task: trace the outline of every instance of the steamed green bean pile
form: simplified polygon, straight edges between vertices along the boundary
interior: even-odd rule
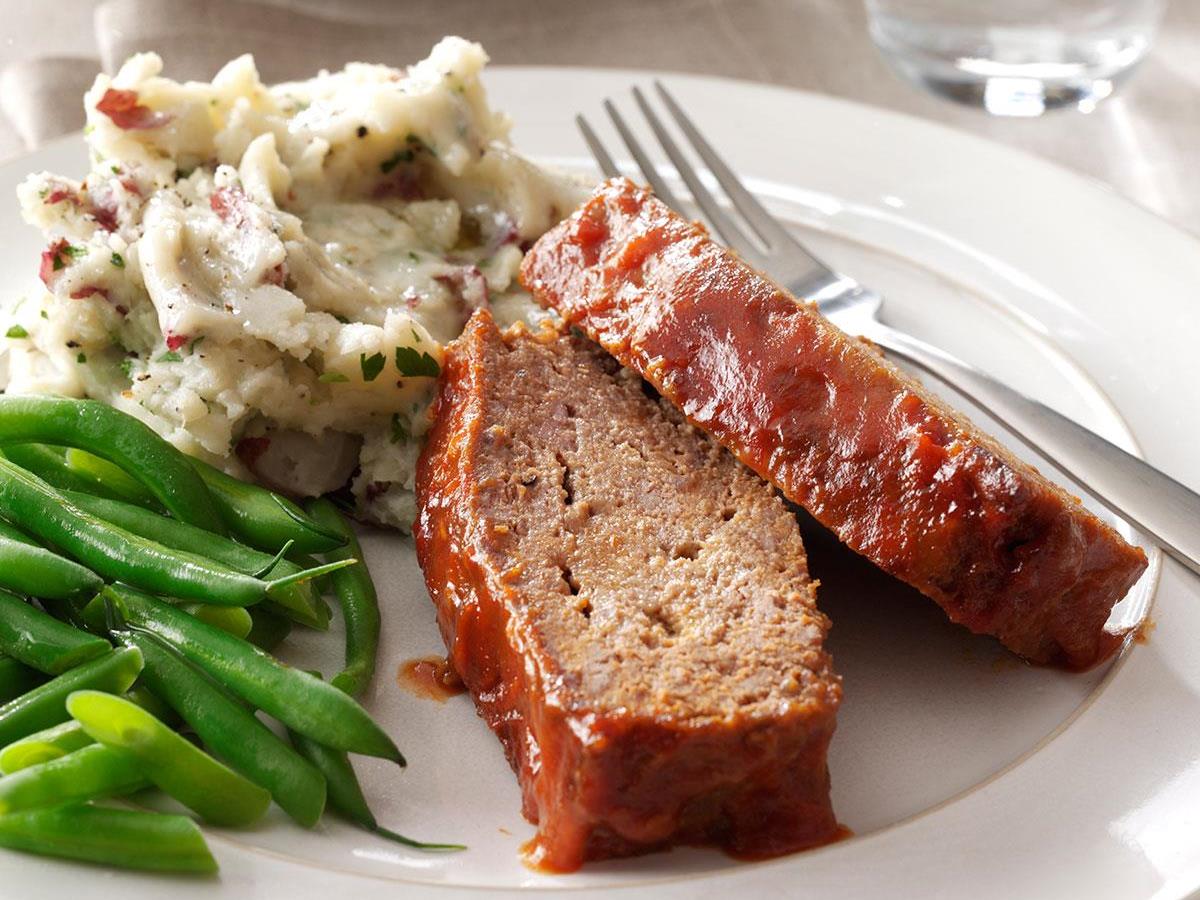
[[[202,822],[244,828],[259,820],[272,801],[304,828],[316,825],[326,809],[382,837],[427,850],[461,850],[459,845],[417,843],[377,824],[348,758],[352,752],[406,764],[400,750],[357,701],[373,675],[380,623],[375,591],[352,530],[329,500],[314,501],[307,508],[187,457],[139,421],[99,402],[51,397],[0,397],[0,848],[127,868],[188,873],[214,873],[218,867],[193,817],[132,809],[130,795],[153,788],[166,793]],[[294,626],[325,631],[331,618],[322,587],[332,590],[346,623],[345,665],[331,680],[278,663],[271,654]],[[278,733],[262,722],[261,712],[284,726]]]

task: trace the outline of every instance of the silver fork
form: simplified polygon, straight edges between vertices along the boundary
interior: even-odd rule
[[[830,268],[810,252],[757,201],[706,140],[661,83],[654,82],[659,97],[691,145],[765,249],[756,245],[735,218],[712,195],[639,89],[633,88],[633,97],[657,139],[703,213],[722,239],[752,265],[766,272],[795,296],[817,302],[822,313],[846,332],[866,337],[885,350],[946,382],[1000,422],[1038,454],[1073,479],[1102,504],[1153,539],[1164,551],[1200,575],[1200,496],[1176,480],[1045,405],[1009,387],[974,366],[912,336],[889,327],[880,320],[884,297],[851,277]],[[657,196],[679,212],[685,210],[611,100],[603,104],[625,145]],[[575,120],[599,167],[610,178],[621,173],[586,119],[578,115]]]

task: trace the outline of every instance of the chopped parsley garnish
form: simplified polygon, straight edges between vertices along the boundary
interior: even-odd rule
[[[408,251],[408,255],[411,261],[415,263],[420,263],[420,258],[419,254],[414,251]]]
[[[52,267],[53,271],[61,271],[67,264],[64,257],[69,257],[72,259],[78,258],[87,254],[87,249],[83,247],[71,245],[67,243],[63,242],[62,243],[52,246],[48,252],[52,253]]]
[[[380,169],[383,174],[388,174],[402,162],[410,162],[414,159],[414,154],[412,150],[407,148],[396,152],[397,153],[385,160],[380,165]]]
[[[177,351],[171,350],[160,355],[155,361],[158,362],[182,362],[182,356]]]
[[[133,362],[133,359],[127,357],[121,361],[120,366],[121,371],[127,379],[131,379],[131,374]]]
[[[125,266],[125,261],[121,254],[113,252],[110,258],[111,264],[119,269],[123,269]]]
[[[376,353],[369,357],[365,353],[360,355],[360,366],[364,382],[370,382],[375,380],[381,373],[386,363],[386,359],[383,353]]]
[[[392,415],[391,424],[391,439],[392,443],[408,442],[411,438],[408,422],[398,413]]]
[[[435,358],[427,352],[419,352],[413,347],[397,347],[395,351],[396,366],[401,375],[413,377],[437,377],[440,372],[440,368]]]
[[[48,319],[48,315],[47,311],[43,309],[43,310],[40,311],[40,316],[44,319]]]
[[[424,151],[436,158],[437,154],[433,147],[424,142],[420,137],[410,132],[406,137],[407,144],[416,152]]]
[[[81,352],[77,354],[76,360],[78,364],[85,364],[87,361],[87,357],[85,353]]]
[[[7,331],[5,337],[12,339],[22,339],[30,337],[27,330],[19,324],[10,327]]]
[[[318,381],[325,384],[348,382],[350,378],[339,372],[331,371],[323,373],[318,377]]]

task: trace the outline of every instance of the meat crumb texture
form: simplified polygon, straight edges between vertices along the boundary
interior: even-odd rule
[[[522,280],[540,303],[554,309],[646,379],[688,417],[866,558],[936,600],[953,620],[978,633],[990,634],[1029,660],[1083,670],[1104,660],[1120,645],[1120,637],[1104,630],[1109,613],[1146,569],[1146,556],[1071,497],[884,359],[873,347],[840,331],[810,304],[798,300],[712,240],[701,225],[685,220],[644,189],[620,177],[601,185],[578,211],[539,239],[522,263]]]
[[[482,309],[447,351],[433,429],[417,468],[417,549],[451,658],[521,780],[525,815],[540,826],[532,860],[554,870],[571,870],[587,860],[640,853],[679,843],[718,845],[738,854],[774,855],[830,841],[836,833],[825,757],[842,689],[822,645],[829,625],[817,609],[797,523],[773,490],[591,342],[548,326],[535,334],[519,324],[502,333]]]

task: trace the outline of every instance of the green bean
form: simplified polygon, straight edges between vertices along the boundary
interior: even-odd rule
[[[107,460],[79,448],[70,447],[65,450],[64,462],[68,470],[78,475],[85,481],[103,487],[107,496],[155,510],[164,509],[163,504],[135,478],[119,466]]]
[[[328,532],[308,517],[300,507],[279,495],[258,486],[241,481],[200,460],[190,459],[195,470],[208,488],[230,532],[245,543],[262,550],[272,551],[292,540],[296,551],[307,553],[331,551],[339,546],[339,536]]]
[[[251,632],[245,637],[248,642],[269,653],[275,650],[286,638],[290,633],[292,626],[291,621],[283,616],[274,613],[260,605],[251,609],[250,613],[252,621]]]
[[[138,647],[147,662],[141,677],[177,711],[211,751],[233,768],[270,792],[276,803],[302,826],[311,827],[317,823],[325,806],[326,788],[321,774],[265,726],[249,709],[157,635],[129,627],[113,628],[114,636],[127,646]]]
[[[45,681],[41,674],[6,655],[0,653],[0,704],[6,703],[10,700],[26,693]]]
[[[70,720],[34,733],[0,749],[0,774],[9,774],[36,764],[59,758],[82,747],[92,744],[93,740],[76,721]],[[179,721],[173,710],[139,683],[126,692],[125,697],[168,724],[174,724]]]
[[[5,460],[0,460],[0,515],[21,521],[40,538],[60,547],[105,576],[184,598],[223,602],[252,603],[263,596],[259,580],[212,563],[197,555],[174,550],[111,525],[69,503],[64,496]]]
[[[266,581],[234,570],[196,554],[175,550],[107,523],[70,503],[63,494],[6,460],[0,458],[0,516],[21,521],[36,536],[56,546],[105,577],[171,596],[216,604],[246,606],[257,602],[300,579],[314,577],[341,563],[335,563],[310,571]]]
[[[343,817],[365,829],[386,838],[408,846],[429,851],[454,851],[467,849],[464,845],[420,842],[380,826],[368,805],[357,777],[346,752],[329,748],[289,728],[289,738],[300,754],[310,761],[324,777],[327,786],[329,806]],[[321,677],[319,672],[310,672],[316,679]]]
[[[260,572],[274,560],[271,555],[174,519],[168,518],[132,504],[70,491],[63,492],[71,503],[96,517],[135,534],[175,549],[198,554],[235,570],[248,574]],[[330,617],[328,608],[318,594],[314,581],[307,581],[287,586],[275,592],[269,602],[299,623],[320,630],[327,630]],[[282,576],[298,574],[303,568],[285,559],[279,561],[269,572]]]
[[[432,851],[455,851],[468,849],[463,845],[419,842],[380,826],[366,801],[359,782],[347,755],[344,751],[334,750],[289,729],[289,737],[296,748],[324,777],[327,786],[329,806],[351,822],[381,836],[415,848]]]
[[[295,749],[323,774],[327,785],[328,801],[330,807],[350,820],[370,830],[374,829],[377,823],[367,804],[363,793],[345,752],[331,749],[290,729],[288,735]]]
[[[285,556],[288,561],[304,570],[314,567],[320,563],[313,555],[290,552]],[[330,576],[323,576],[313,580],[311,583],[319,596],[324,596],[332,593],[333,589]]]
[[[257,607],[271,611],[291,621],[317,631],[327,631],[331,620],[330,608],[317,591],[316,586],[321,580],[321,576],[310,580],[287,586],[272,595],[271,599]],[[291,588],[304,589],[302,592],[290,593]]]
[[[78,598],[70,600],[42,604],[42,609],[61,622],[81,630],[89,630],[82,618],[82,612],[91,598]]]
[[[0,519],[0,536],[27,546],[41,547],[34,539],[7,521]]]
[[[123,698],[93,690],[73,692],[67,699],[67,708],[72,717],[81,723],[87,733],[102,744],[127,752],[136,758],[144,775],[162,790],[213,824],[227,826],[244,826],[260,819],[272,800],[269,793],[208,755],[144,710]]]
[[[0,590],[0,651],[30,667],[50,675],[57,675],[110,650],[110,644],[103,639],[79,630],[54,618],[9,592]]]
[[[76,721],[71,720],[33,733],[0,749],[0,774],[8,775],[31,766],[57,759],[94,742]],[[0,779],[1,786],[5,779]]]
[[[181,604],[180,608],[202,621],[238,638],[245,638],[251,630],[252,622],[250,615],[245,608],[232,606],[224,606],[196,603]]]
[[[217,865],[195,823],[187,817],[96,806],[81,805],[36,810],[0,816],[0,846],[41,855],[65,858],[133,869],[198,873],[217,872]]]
[[[136,478],[173,514],[183,521],[224,534],[225,526],[207,487],[187,461],[187,457],[142,422],[99,401],[42,396],[0,396],[0,441],[5,444],[34,442],[75,447],[89,451],[117,465]]]
[[[331,559],[357,558],[359,562],[329,576],[341,607],[345,624],[345,668],[331,680],[333,685],[356,697],[360,696],[369,684],[375,671],[380,629],[380,615],[376,591],[354,532],[329,500],[321,498],[307,504],[307,511],[315,521],[344,540],[345,546],[328,554]]]
[[[93,689],[118,693],[126,690],[133,684],[142,668],[143,661],[140,652],[129,647],[111,651],[64,673],[0,707],[0,748],[34,733],[69,719],[65,705],[66,697],[75,690]]]
[[[132,754],[106,746],[93,744],[76,750],[62,757],[30,766],[0,779],[0,815],[31,809],[82,802],[102,797],[124,795],[148,786],[140,760]]]
[[[42,479],[57,489],[84,492],[109,497],[116,496],[109,488],[88,476],[70,469],[66,464],[65,452],[62,448],[52,447],[41,444],[16,444],[4,447],[0,455]],[[161,508],[155,499],[147,493],[152,505]]]
[[[0,587],[22,594],[52,600],[63,600],[94,595],[103,584],[103,579],[88,569],[32,542],[26,536],[6,523],[0,522]]]
[[[168,725],[174,727],[178,725],[181,720],[172,707],[163,700],[139,679],[124,695],[125,699],[137,705]]]
[[[356,701],[337,689],[304,672],[282,664],[258,648],[199,621],[145,593],[120,585],[107,586],[92,603],[113,602],[126,621],[157,633],[228,689],[293,729],[333,748],[386,758],[403,764],[403,757],[395,745]]]

